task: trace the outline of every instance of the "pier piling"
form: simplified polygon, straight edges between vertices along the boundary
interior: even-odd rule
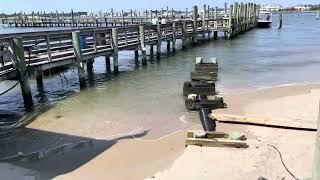
[[[12,38],[9,43],[11,53],[13,54],[13,58],[12,59],[15,67],[17,68],[18,72],[19,75],[18,75],[22,93],[23,98],[24,102],[24,105],[26,109],[29,109],[33,107],[33,101],[30,87],[28,78],[28,74],[25,59],[23,45],[22,38],[18,37],[16,38]]]
[[[82,88],[86,87],[86,82],[84,68],[83,62],[83,58],[81,48],[80,35],[80,31],[76,31],[72,32],[72,39],[73,43],[74,53],[76,57],[76,65],[78,69],[78,73],[80,85],[80,88]]]
[[[197,39],[198,33],[198,8],[199,7],[195,6],[193,8],[193,43],[196,44],[197,44],[198,38]]]
[[[35,74],[37,86],[37,88],[39,92],[43,92],[44,90],[43,75],[43,74],[42,70],[35,70]]]
[[[147,65],[146,51],[145,42],[145,27],[143,26],[139,26],[140,40],[140,46],[142,57],[142,63],[143,65]]]
[[[157,37],[158,41],[157,46],[157,60],[159,60],[161,56],[161,47],[162,41],[161,43],[162,39],[161,41],[162,37],[161,24],[157,24]]]
[[[111,73],[111,67],[110,60],[110,56],[105,56],[105,60],[106,70],[108,74]]]
[[[117,74],[119,73],[118,62],[118,50],[119,52],[118,47],[118,29],[116,28],[112,28],[112,41],[113,55],[113,59],[114,73]]]

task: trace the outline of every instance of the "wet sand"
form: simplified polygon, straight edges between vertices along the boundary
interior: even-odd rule
[[[29,126],[15,137],[15,141],[3,142],[1,157],[15,154],[19,152],[27,152],[69,143],[74,146],[69,146],[61,152],[56,152],[45,158],[35,161],[29,161],[23,160],[0,163],[0,169],[3,173],[1,179],[21,179],[25,178],[44,179],[115,179],[119,180],[126,179],[136,180],[143,179],[226,179],[257,179],[260,175],[270,179],[280,179],[284,177],[290,180],[290,175],[285,171],[277,153],[269,144],[275,145],[281,152],[284,160],[290,169],[299,177],[311,177],[311,171],[313,150],[316,133],[248,126],[219,124],[217,130],[226,132],[234,130],[243,132],[248,136],[249,149],[211,148],[189,146],[185,148],[186,130],[202,129],[200,125],[188,120],[179,120],[182,125],[176,126],[178,122],[173,122],[169,135],[160,138],[144,136],[149,132],[145,127],[136,128],[135,126],[122,127],[117,133],[114,127],[114,132],[98,133],[104,131],[103,127],[99,127],[99,131],[92,133],[67,132],[71,130],[69,124],[65,127],[61,119],[41,126],[45,122],[41,116]],[[225,100],[228,105],[228,109],[218,110],[217,112],[240,115],[263,117],[278,122],[286,122],[286,124],[315,127],[318,111],[318,103],[320,95],[320,85],[306,85],[304,86],[291,86],[268,89],[246,94],[230,95],[225,95]],[[91,141],[90,146],[78,146],[73,144]],[[161,116],[164,124],[166,115]],[[153,126],[153,132],[157,127]],[[166,133],[161,130],[157,132]]]

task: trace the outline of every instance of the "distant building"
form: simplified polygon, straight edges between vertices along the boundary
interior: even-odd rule
[[[272,11],[270,12],[274,11],[278,11],[284,8],[280,5],[278,4],[261,4],[260,11]]]
[[[299,11],[303,11],[312,10],[310,9],[314,6],[312,5],[298,5],[294,7],[294,9]]]

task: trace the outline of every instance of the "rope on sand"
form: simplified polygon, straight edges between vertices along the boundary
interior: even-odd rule
[[[295,180],[299,180],[287,167],[283,160],[282,155],[278,148],[276,146],[269,144],[268,145],[275,149],[278,153],[280,157],[280,159],[282,163],[282,164],[286,170]]]
[[[183,132],[190,128],[196,127],[196,126],[198,127],[199,125],[193,125],[193,126],[183,129],[175,131],[174,132],[163,136],[156,139],[149,140],[140,138],[139,138],[134,134],[138,134],[141,130],[145,129],[141,127],[137,127],[134,129],[129,133],[125,133],[112,135],[104,138],[97,138],[95,139],[101,140],[105,140],[112,139],[113,137],[130,136],[135,140],[147,142],[154,142],[159,141],[163,139],[178,133]],[[150,128],[146,130],[146,131],[150,130]]]

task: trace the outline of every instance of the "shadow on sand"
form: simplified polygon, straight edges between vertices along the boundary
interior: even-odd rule
[[[118,137],[102,140],[57,133],[25,128],[23,128],[14,133],[10,136],[0,141],[0,173],[2,177],[8,169],[4,169],[2,165],[9,165],[10,167],[27,169],[29,175],[23,174],[22,173],[18,174],[21,178],[31,175],[32,179],[51,179],[62,174],[68,173],[78,168],[94,158],[114,145],[120,140],[129,139],[136,137],[142,137],[148,134],[148,130],[137,134],[118,135]]]

